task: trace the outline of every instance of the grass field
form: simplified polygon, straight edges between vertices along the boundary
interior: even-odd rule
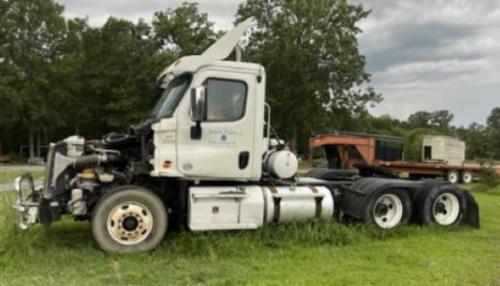
[[[97,249],[92,239],[88,223],[65,220],[56,224],[47,232],[38,225],[26,232],[21,232],[14,228],[11,222],[11,213],[8,206],[13,194],[0,194],[2,199],[0,213],[0,285],[242,285],[481,285],[500,285],[500,187],[486,192],[478,192],[474,194],[480,205],[482,229],[463,227],[450,228],[406,226],[394,231],[382,232],[360,224],[345,224],[337,222],[309,223],[274,226],[255,231],[198,234],[186,232],[169,233],[159,248],[151,253],[120,255],[107,254]]]

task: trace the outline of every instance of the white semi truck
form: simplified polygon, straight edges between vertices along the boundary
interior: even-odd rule
[[[79,136],[72,136],[49,146],[44,185],[36,188],[29,173],[16,179],[18,224],[23,229],[38,222],[47,227],[67,214],[78,220],[89,220],[94,238],[103,250],[111,252],[132,252],[153,250],[160,242],[171,225],[183,225],[194,231],[254,229],[270,224],[309,219],[329,219],[337,214],[365,221],[383,229],[390,229],[409,222],[447,225],[468,224],[479,226],[478,208],[472,196],[455,185],[434,181],[411,181],[376,178],[367,178],[339,173],[334,170],[313,172],[311,178],[298,178],[297,173],[298,164],[296,156],[285,148],[280,140],[270,137],[271,111],[265,100],[266,75],[264,67],[255,63],[224,60],[235,50],[238,59],[237,43],[250,23],[247,19],[216,42],[201,55],[182,57],[165,69],[157,80],[162,93],[150,116],[123,134],[111,133],[98,140],[87,140]]]

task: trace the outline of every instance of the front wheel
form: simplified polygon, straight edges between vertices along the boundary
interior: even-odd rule
[[[365,222],[372,223],[383,229],[391,229],[396,227],[401,224],[407,224],[410,218],[412,211],[411,200],[407,193],[403,190],[394,189],[390,190],[383,190],[378,192],[371,197],[365,211]]]
[[[92,213],[92,231],[94,238],[101,249],[108,252],[139,252],[152,250],[161,242],[166,232],[168,220],[167,213],[163,201],[155,194],[150,190],[137,186],[123,186],[112,190],[104,195],[98,202]]]

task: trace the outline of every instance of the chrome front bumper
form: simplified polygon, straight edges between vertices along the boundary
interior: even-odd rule
[[[16,222],[19,228],[25,230],[31,225],[37,223],[39,220],[39,210],[41,195],[41,189],[35,189],[33,179],[30,173],[26,173],[21,176],[17,177],[14,182],[14,186],[17,196],[16,202],[12,207],[17,210],[17,217]],[[24,189],[26,182],[28,188],[28,192],[26,195]]]

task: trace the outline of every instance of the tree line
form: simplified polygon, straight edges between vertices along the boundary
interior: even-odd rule
[[[81,134],[88,137],[94,137],[114,129],[122,129],[144,117],[151,108],[156,98],[155,78],[159,71],[177,57],[198,52],[208,46],[217,36],[206,14],[199,13],[196,3],[186,3],[175,9],[169,9],[155,13],[151,25],[140,19],[137,23],[110,16],[102,27],[91,27],[86,19],[65,19],[62,14],[64,7],[51,0],[0,0],[0,100],[1,104],[0,121],[0,143],[5,153],[17,153],[19,145],[36,142],[46,143],[70,134]]]
[[[64,7],[53,0],[0,0],[0,154],[22,154],[39,155],[44,152],[38,147],[72,134],[79,134],[89,138],[96,138],[107,132],[124,129],[148,115],[158,97],[159,90],[155,82],[158,73],[178,57],[201,53],[224,32],[215,29],[207,14],[200,11],[197,4],[185,2],[178,7],[155,12],[150,19],[135,22],[110,16],[101,27],[90,26],[88,19],[63,17]],[[409,139],[415,130],[429,130],[459,136],[469,143],[468,155],[472,157],[500,157],[500,149],[492,143],[500,137],[500,111],[493,112],[486,126],[476,124],[463,129],[451,126],[452,115],[448,112],[418,113],[403,121],[386,116],[375,118],[368,113],[367,107],[381,102],[384,98],[370,86],[370,75],[366,70],[366,58],[359,52],[357,36],[362,32],[357,24],[370,13],[360,4],[350,4],[343,0],[291,1],[271,0],[267,1],[247,0],[239,6],[234,19],[235,24],[252,15],[257,22],[243,44],[243,60],[261,63],[267,70],[267,99],[273,110],[273,125],[277,132],[301,153],[307,152],[308,138],[316,132],[332,130],[352,130],[405,136]]]

